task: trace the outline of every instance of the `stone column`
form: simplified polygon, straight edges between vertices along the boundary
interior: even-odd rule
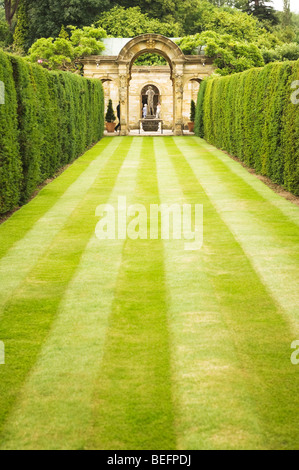
[[[128,115],[129,111],[128,107],[129,103],[129,78],[126,65],[119,65],[119,84],[120,84],[119,88],[120,106],[121,120],[121,130],[120,135],[129,135],[129,119]]]
[[[174,73],[173,79],[174,97],[174,135],[183,135],[183,89],[184,91],[183,84],[183,68],[181,65],[180,67],[176,66]]]

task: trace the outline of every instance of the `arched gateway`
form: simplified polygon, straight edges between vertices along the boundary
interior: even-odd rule
[[[115,83],[118,89],[121,106],[121,135],[128,135],[130,131],[129,104],[130,98],[130,84],[132,77],[132,68],[134,63],[138,57],[146,53],[155,53],[164,57],[168,63],[170,68],[170,77],[172,84],[173,106],[172,125],[172,129],[175,135],[182,135],[184,126],[183,112],[184,90],[191,81],[200,81],[213,73],[213,67],[211,61],[203,55],[189,56],[185,56],[179,47],[172,40],[161,35],[153,34],[145,34],[131,39],[119,39],[123,46],[117,55],[112,55],[92,56],[84,59],[84,76],[92,78],[98,78],[105,82],[110,81]],[[151,78],[155,77],[155,68],[148,68],[151,73]]]

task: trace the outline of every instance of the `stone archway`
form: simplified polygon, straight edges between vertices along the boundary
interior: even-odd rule
[[[82,61],[84,65],[84,76],[104,80],[113,80],[119,91],[119,100],[121,103],[121,135],[128,135],[130,131],[129,108],[130,92],[130,83],[132,76],[132,67],[137,58],[142,55],[147,53],[158,54],[165,58],[169,65],[170,69],[170,78],[172,83],[173,107],[173,123],[172,128],[175,135],[182,135],[184,126],[183,108],[184,96],[184,89],[187,82],[192,79],[201,80],[211,75],[215,70],[212,64],[213,60],[202,55],[190,56],[185,56],[177,44],[170,39],[158,34],[145,34],[130,40],[119,38],[111,38],[106,39],[107,45],[107,52],[104,51],[103,56],[93,56],[87,57]],[[117,55],[112,55],[110,51],[114,52],[115,48],[109,48],[109,40],[115,47],[115,43],[122,43]],[[153,82],[155,78],[153,74]]]
[[[186,59],[180,48],[171,40],[161,35],[153,34],[146,34],[137,37],[128,42],[123,48],[120,53],[117,60],[119,68],[120,86],[121,118],[121,134],[126,136],[129,132],[129,86],[131,78],[132,65],[138,57],[146,53],[156,53],[164,57],[169,62],[171,79],[173,84],[173,131],[175,135],[181,135],[183,132],[183,96],[184,66]]]

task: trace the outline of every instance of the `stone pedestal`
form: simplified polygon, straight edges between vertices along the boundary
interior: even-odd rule
[[[147,132],[157,132],[159,129],[160,120],[158,120],[154,117],[156,116],[149,116],[142,120],[142,126],[144,131]]]

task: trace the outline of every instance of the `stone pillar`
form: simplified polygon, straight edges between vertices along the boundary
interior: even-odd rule
[[[183,84],[183,80],[184,74],[183,66],[176,66],[174,73],[173,79],[174,97],[174,135],[183,135],[183,89],[184,91]]]
[[[119,87],[120,107],[121,119],[120,118],[121,124],[121,130],[120,135],[129,135],[129,119],[128,115],[129,111],[129,78],[127,70],[127,65],[119,65],[119,82],[120,86]]]

